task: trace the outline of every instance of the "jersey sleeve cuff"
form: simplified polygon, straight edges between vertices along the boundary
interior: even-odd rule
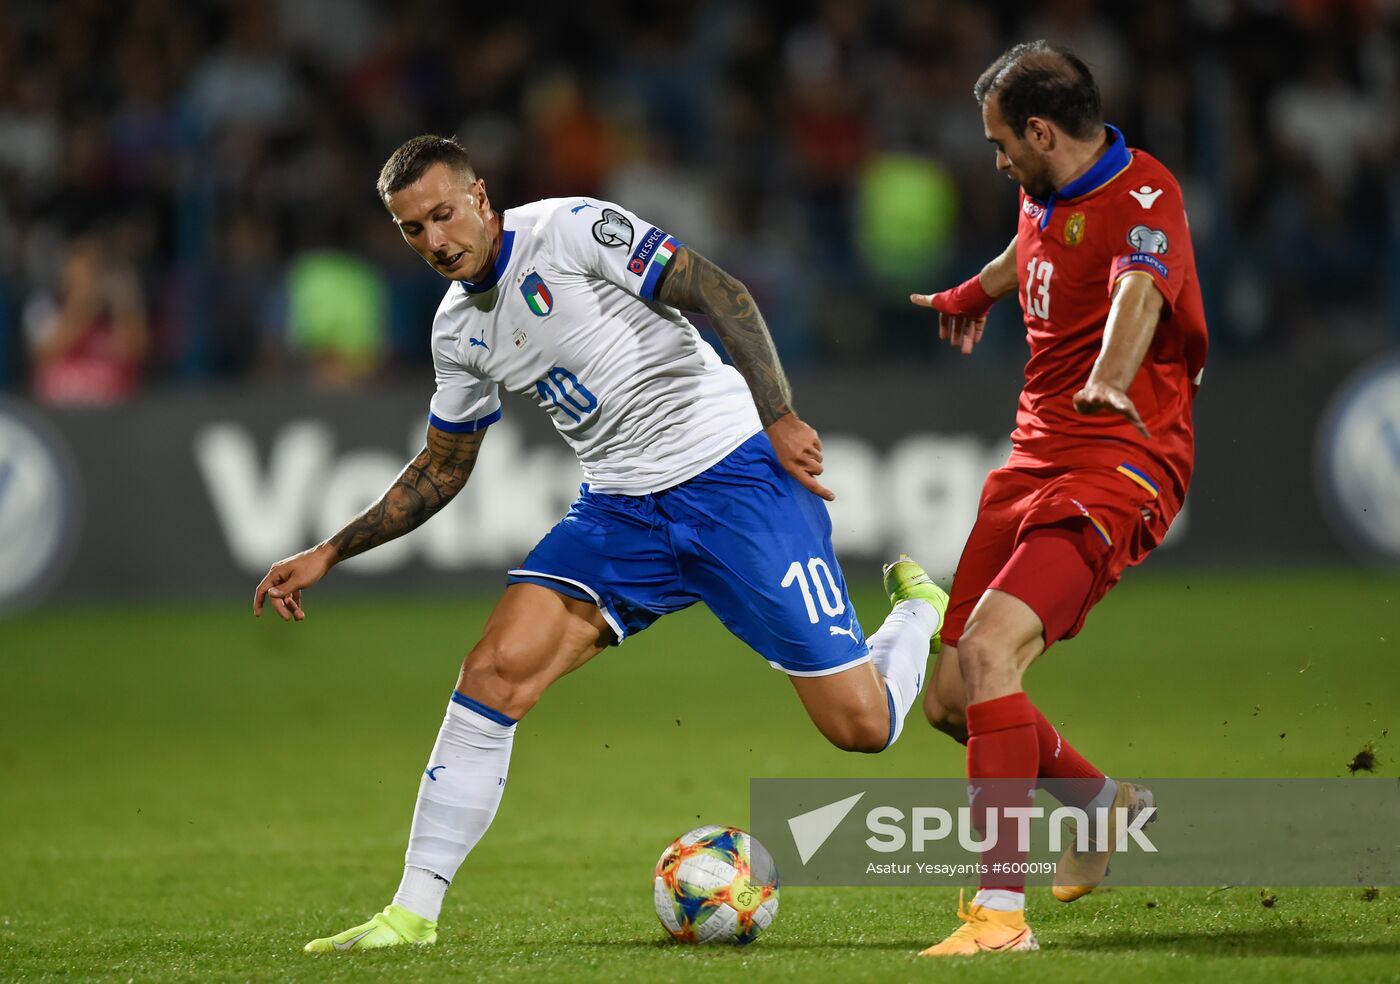
[[[1108,286],[1110,297],[1116,289],[1118,283],[1126,277],[1134,275],[1146,276],[1151,279],[1162,297],[1165,311],[1170,311],[1174,308],[1175,294],[1170,277],[1170,269],[1153,254],[1140,252],[1121,255],[1114,263]]]
[[[503,410],[499,407],[490,413],[472,420],[458,422],[446,420],[430,411],[428,416],[429,424],[435,428],[448,433],[471,433],[483,430],[501,419]]]
[[[1117,276],[1135,269],[1157,274],[1164,280],[1169,279],[1169,268],[1152,253],[1142,252],[1135,252],[1122,255],[1116,260],[1115,271]]]
[[[657,249],[644,278],[638,295],[648,301],[654,300],[656,291],[667,267],[677,251],[684,246],[684,243],[672,236],[668,236]]]

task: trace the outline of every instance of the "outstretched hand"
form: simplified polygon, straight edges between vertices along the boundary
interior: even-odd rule
[[[1090,382],[1073,396],[1073,404],[1076,412],[1087,415],[1107,411],[1120,414],[1130,421],[1137,430],[1145,437],[1152,437],[1134,404],[1125,391],[1103,383]]]
[[[284,621],[302,621],[306,617],[301,605],[301,591],[319,581],[335,563],[334,549],[328,544],[321,544],[274,564],[256,588],[253,606],[254,617],[260,617],[266,600]]]
[[[971,304],[957,297],[958,288],[933,294],[910,294],[910,301],[917,306],[939,311],[939,337],[961,351],[965,355],[970,355],[982,336],[986,322],[986,308]]]
[[[823,473],[821,442],[817,432],[794,413],[790,412],[775,421],[765,429],[781,464],[791,474],[806,488],[827,501],[833,501],[836,495],[818,482],[816,477]]]

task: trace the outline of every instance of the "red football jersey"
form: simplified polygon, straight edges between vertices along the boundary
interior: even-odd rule
[[[1017,243],[1018,278],[1030,352],[1009,465],[1030,467],[1090,465],[1136,469],[1180,504],[1189,482],[1193,461],[1192,402],[1206,356],[1207,332],[1193,249],[1179,185],[1165,166],[1145,152],[1127,147],[1120,132],[1110,126],[1113,143],[1091,169],[1044,203],[1022,193]],[[1101,348],[1114,287],[1123,276],[1138,273],[1150,275],[1166,303],[1147,356],[1127,392],[1153,437],[1145,439],[1123,416],[1108,412],[1082,416],[1073,409],[1072,397],[1086,383]]]

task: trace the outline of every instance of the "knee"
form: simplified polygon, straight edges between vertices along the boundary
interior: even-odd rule
[[[967,740],[966,717],[965,708],[951,706],[943,701],[932,686],[924,695],[923,707],[926,718],[934,728],[950,736],[960,743],[965,744]]]
[[[867,753],[878,753],[888,745],[891,731],[891,724],[887,711],[883,713],[872,712],[855,714],[845,718],[836,726],[824,729],[825,736],[838,748],[844,751]]]
[[[518,720],[540,699],[549,681],[531,665],[535,662],[526,653],[502,640],[485,638],[474,647],[464,662],[457,686],[459,692]]]

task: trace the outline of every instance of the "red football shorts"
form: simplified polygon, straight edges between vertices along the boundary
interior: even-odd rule
[[[1122,467],[1039,468],[1007,467],[992,471],[985,482],[976,520],[957,567],[942,639],[955,646],[976,604],[989,587],[1006,592],[1027,604],[1042,620],[1046,646],[1079,633],[1090,610],[1119,579],[1124,569],[1140,563],[1161,540],[1177,510],[1140,468],[1126,461]]]

